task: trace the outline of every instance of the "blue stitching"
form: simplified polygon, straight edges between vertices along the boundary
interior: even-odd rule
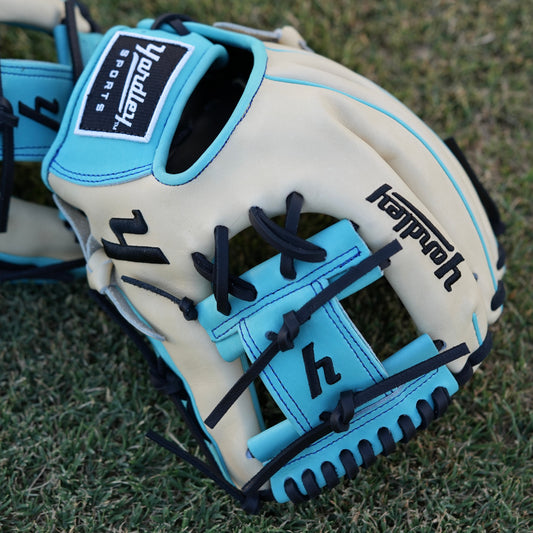
[[[361,255],[361,250],[356,246],[353,247],[337,256],[332,259],[327,264],[322,264],[315,269],[298,280],[293,281],[288,283],[284,286],[264,295],[260,300],[255,302],[251,305],[242,309],[234,315],[222,321],[215,327],[211,329],[212,334],[215,339],[219,339],[237,325],[235,324],[230,325],[226,330],[221,333],[217,333],[218,329],[230,322],[246,319],[262,310],[264,308],[300,290],[304,289],[316,280],[314,278],[312,282],[285,293],[279,297],[257,307],[262,302],[267,298],[296,284],[301,284],[301,282],[307,278],[315,275],[320,269],[324,269],[326,265],[328,265],[351,253],[355,250],[360,253],[351,256],[343,262],[323,273],[320,277],[325,277],[336,270],[340,269]],[[253,308],[256,308],[247,315],[239,319],[238,317],[243,313]]]
[[[348,348],[352,351],[374,383],[378,382],[367,367],[365,363],[369,362],[375,370],[382,378],[386,377],[380,368],[376,366],[375,361],[366,357],[366,361],[361,359],[359,353],[350,346],[349,339],[346,337],[345,332],[350,336],[352,340],[363,353],[364,351],[359,342],[348,329],[344,323],[343,325],[341,318],[331,302],[327,302],[329,303],[323,307],[326,313],[347,344]],[[328,306],[337,318],[339,323],[332,318],[328,310]],[[340,324],[345,331],[341,331]]]
[[[18,67],[12,66],[6,66],[2,65],[3,73],[11,77],[34,78],[55,79],[63,81],[67,81],[72,83],[71,72],[65,72],[61,73],[56,70],[52,69],[48,69],[53,75],[46,73],[47,69],[35,68],[33,73],[30,68],[23,66]],[[37,74],[38,71],[45,72]],[[24,72],[19,69],[23,68]]]
[[[46,154],[46,149],[41,150],[43,151],[37,152],[26,152],[20,153],[19,151],[15,151],[15,159],[18,160],[22,157],[27,158],[43,158]],[[0,151],[0,157],[4,156],[3,155],[2,151]]]
[[[7,72],[6,75],[8,75],[12,77],[16,76],[24,78],[34,78],[52,80],[54,79],[67,82],[71,82],[70,78],[66,76],[65,77],[61,76],[41,75],[31,75],[19,73]]]
[[[47,149],[50,147],[46,145],[36,145],[34,146],[18,146],[16,149],[16,151],[24,150],[28,150],[32,149],[33,150]],[[1,152],[1,147],[0,150]]]
[[[46,154],[48,147],[43,147],[37,151],[26,151],[29,150],[25,148],[15,149],[15,159],[17,160],[21,158],[42,158]],[[0,150],[0,157],[3,157],[3,152],[4,151]]]
[[[300,408],[296,400],[291,395],[289,391],[285,387],[283,383],[271,365],[270,363],[268,367],[272,373],[276,378],[281,386],[305,420],[308,425],[307,431],[311,429],[312,425],[305,414]],[[270,384],[271,384],[279,399],[287,409],[287,410],[292,416],[295,421],[305,433],[306,429],[298,419],[284,399],[280,394],[278,390],[271,380],[270,376],[263,370],[265,380],[266,378]],[[241,338],[242,340],[248,348],[250,355],[257,359],[251,347],[245,338],[242,331],[242,327],[246,328],[246,333],[252,343],[257,351],[261,352],[260,348],[258,347],[249,331],[248,324],[244,321],[242,321],[238,324],[241,331]]]
[[[142,170],[150,170],[151,164],[144,165],[123,171],[104,174],[94,174],[71,171],[54,160],[50,166],[50,170],[58,170],[67,175],[69,179],[73,181],[94,183],[94,181],[89,179],[84,179],[76,177],[71,177],[74,175],[84,176],[88,177],[95,176],[111,176],[110,178],[97,180],[100,182],[113,181],[131,173],[138,172]]]
[[[6,58],[8,59],[2,60],[2,71],[8,71],[13,70],[15,73],[23,71],[30,71],[50,72],[56,74],[61,74],[60,69],[64,70],[63,75],[68,76],[69,71],[67,71],[68,65],[61,63],[48,63],[48,65],[44,62],[38,65],[35,64],[34,60],[14,59]],[[4,64],[4,62],[9,62],[12,64]],[[33,64],[29,63],[33,61]]]

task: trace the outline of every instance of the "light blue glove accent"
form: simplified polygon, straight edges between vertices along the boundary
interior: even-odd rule
[[[59,25],[54,29],[54,33],[58,63],[20,59],[1,59],[2,83],[5,97],[12,104],[14,113],[20,121],[14,130],[15,160],[38,162],[44,158],[56,136],[57,131],[37,121],[33,120],[21,112],[21,105],[39,112],[44,116],[57,123],[58,128],[63,117],[74,86],[68,40],[65,26]],[[102,38],[102,34],[92,33],[80,33],[79,38],[83,61],[87,62]],[[49,103],[52,109],[39,105],[38,98]],[[0,159],[3,159],[2,146],[0,142]]]
[[[53,33],[55,41],[57,57],[59,63],[70,66],[72,65],[67,29],[65,25],[59,25],[54,28]],[[82,63],[86,65],[97,47],[103,38],[103,35],[99,33],[82,33],[78,33],[78,38],[82,59]]]
[[[266,463],[300,436],[321,423],[320,415],[336,408],[341,392],[363,390],[438,353],[434,343],[427,335],[423,335],[381,363],[346,313],[336,296],[321,307],[302,325],[292,348],[277,355],[261,374],[263,382],[286,417],[285,421],[249,439],[248,445],[252,456]],[[211,296],[197,305],[198,319],[207,331],[224,359],[230,361],[245,353],[251,362],[257,359],[270,343],[268,332],[278,332],[283,324],[283,314],[297,310],[335,279],[369,256],[370,252],[349,221],[343,220],[317,234],[308,240],[327,250],[326,260],[321,263],[295,262],[297,277],[293,280],[284,279],[280,273],[278,255],[244,274],[241,278],[253,284],[259,295],[250,303],[230,296],[231,316],[223,316],[217,311],[215,298]],[[446,387],[451,396],[457,389],[457,383],[447,368],[443,367],[393,390],[358,408],[346,432],[328,434],[285,465],[270,481],[276,501],[287,501],[284,485],[286,479],[294,478],[302,493],[307,493],[300,480],[305,469],[314,471],[319,487],[327,484],[321,472],[322,463],[329,460],[341,476],[345,471],[338,454],[344,449],[351,451],[358,464],[364,463],[356,447],[362,439],[369,441],[376,455],[382,451],[382,445],[377,435],[379,428],[388,427],[396,442],[404,438],[397,418],[407,414],[417,427],[421,420],[412,396],[432,404],[431,393],[439,386]],[[382,269],[376,268],[338,296],[345,297],[358,291],[382,276]]]
[[[278,355],[262,374],[265,385],[300,435],[320,423],[319,415],[328,407],[333,408],[341,391],[367,387],[386,376],[386,371],[365,340],[349,319],[336,298],[317,311],[301,328],[293,349]],[[228,318],[217,312],[214,296],[199,303],[197,307],[199,320],[209,333],[224,359],[231,360],[241,356],[244,350],[252,363],[271,342],[266,335],[271,331],[277,332],[281,328],[284,314],[302,306],[334,279],[371,254],[349,221],[343,220],[308,240],[327,250],[327,259],[322,263],[297,262],[295,266],[298,276],[294,281],[284,279],[279,270],[279,255],[245,273],[241,278],[255,285],[258,292],[256,300],[252,303],[231,298],[232,312]],[[343,376],[338,382],[323,387],[323,391],[314,401],[311,395],[302,350],[312,344],[312,348],[307,348],[306,353],[313,349],[317,361],[326,355],[333,362],[334,373]],[[344,294],[353,293],[380,277],[382,271],[377,267]]]
[[[53,29],[58,62],[50,62],[21,59],[1,59],[1,76],[3,95],[10,104],[17,119],[16,125],[13,129],[13,154],[8,155],[17,161],[41,162],[54,141],[74,86],[74,78],[66,26],[58,25]],[[1,281],[26,279],[42,282],[68,278],[71,274],[75,276],[85,275],[85,268],[74,268],[74,262],[57,258],[33,256],[30,250],[24,255],[12,255],[9,248],[0,254],[1,271],[0,276]],[[102,37],[100,33],[77,33],[83,63],[87,62]],[[0,160],[8,157],[3,152],[4,145],[0,142]],[[41,277],[37,276],[38,269]]]
[[[445,387],[451,397],[458,389],[458,384],[449,370],[445,366],[440,368],[408,383],[364,406],[356,412],[348,430],[342,433],[331,433],[324,438],[316,442],[292,460],[271,478],[271,485],[274,497],[279,502],[289,501],[283,485],[291,477],[297,484],[302,494],[307,494],[302,482],[302,475],[306,469],[313,470],[319,487],[327,486],[320,467],[326,461],[332,463],[339,475],[344,475],[344,468],[339,456],[343,450],[350,450],[359,466],[365,464],[358,448],[358,443],[366,439],[371,445],[375,456],[384,451],[378,436],[378,430],[383,427],[389,429],[395,442],[399,442],[404,436],[398,422],[401,416],[408,416],[415,427],[421,426],[422,420],[416,408],[417,401],[424,400],[434,409],[432,394],[437,387]]]
[[[95,186],[122,183],[140,178],[153,173],[160,182],[171,185],[183,184],[195,178],[219,152],[244,114],[263,79],[266,63],[266,52],[261,42],[249,36],[234,34],[196,23],[184,23],[191,33],[184,35],[175,34],[169,26],[156,30],[148,29],[152,21],[143,21],[134,29],[118,26],[109,30],[82,75],[71,98],[64,121],[55,142],[44,161],[42,176],[48,187],[48,172],[52,173],[68,181],[89,186]],[[94,75],[100,67],[100,61],[108,45],[118,32],[126,32],[148,38],[165,39],[191,48],[192,52],[183,63],[177,77],[173,79],[168,91],[162,98],[154,128],[147,142],[141,142],[137,139],[81,134],[77,126],[78,120],[84,109],[84,97],[90,90]],[[208,38],[217,38],[224,44],[248,49],[254,54],[254,66],[243,95],[226,125],[212,144],[188,170],[178,174],[169,174],[166,170],[169,149],[185,105],[196,87],[209,69],[224,65],[227,60],[227,50],[220,44],[213,44]],[[94,160],[93,153],[98,153],[103,156]]]
[[[2,81],[5,96],[12,104],[14,113],[19,117],[18,125],[14,129],[15,161],[41,161],[47,152],[56,136],[56,131],[21,114],[18,107],[23,104],[32,109],[36,109],[36,98],[42,98],[55,106],[56,114],[41,107],[40,112],[59,124],[62,118],[73,87],[72,74],[70,67],[66,65],[27,60],[2,59],[1,63]],[[3,158],[2,147],[0,143],[0,158]]]
[[[297,438],[299,434],[288,420],[284,420],[250,439],[248,443],[248,447],[252,455],[262,462],[266,462],[272,458]],[[432,355],[436,355],[437,351],[431,339],[426,335],[422,335],[383,361],[383,366],[386,371],[388,376],[395,374],[425,360]]]

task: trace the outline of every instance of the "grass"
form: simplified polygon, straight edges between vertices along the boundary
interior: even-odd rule
[[[516,0],[457,2],[443,0],[423,3],[413,0],[369,2],[296,0],[291,2],[197,1],[100,0],[89,3],[104,28],[119,23],[134,24],[138,19],[177,9],[207,23],[222,20],[269,28],[295,24],[314,49],[371,78],[399,97],[443,137],[454,134],[498,204],[509,229],[503,239],[508,256],[506,311],[494,329],[495,350],[470,383],[456,397],[445,416],[398,451],[360,474],[358,479],[301,506],[268,504],[260,516],[246,516],[215,485],[143,438],[150,427],[192,446],[191,438],[166,399],[152,389],[141,357],[130,342],[91,304],[83,281],[68,285],[2,285],[0,293],[0,532],[156,532],[175,531],[200,532],[393,531],[527,532],[533,530],[533,247],[532,243],[533,153],[533,108],[531,104],[533,4]],[[41,41],[2,31],[4,57],[49,54]],[[369,323],[370,333],[377,337],[381,325]]]

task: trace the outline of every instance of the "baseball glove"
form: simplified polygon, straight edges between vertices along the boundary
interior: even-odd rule
[[[0,177],[0,281],[24,279],[70,279],[76,270],[83,274],[83,256],[73,234],[59,217],[57,209],[12,197],[14,181],[20,174],[20,180],[24,181],[29,168],[16,166],[17,162],[41,162],[53,142],[75,82],[87,60],[101,38],[96,25],[83,6],[77,6],[75,2],[58,0],[34,0],[27,2],[16,0],[6,0],[0,3],[0,22],[7,25],[33,29],[53,35],[58,57],[57,63],[27,59],[2,59],[0,66],[0,156],[2,160],[2,169]],[[6,27],[6,41],[15,30]]]
[[[371,81],[307,49],[294,28],[259,33],[231,25],[211,27],[169,16],[142,22],[134,29],[119,26],[109,31],[76,86],[59,133],[43,165],[43,177],[84,248],[89,286],[112,302],[132,331],[145,333],[157,355],[150,363],[155,383],[173,397],[209,459],[205,463],[153,432],[150,436],[202,470],[254,512],[261,500],[302,501],[373,463],[379,454],[388,454],[445,411],[451,397],[470,377],[492,346],[488,327],[501,315],[503,298],[503,257],[495,236],[503,229],[497,211],[452,140],[447,145],[407,108]],[[392,353],[377,355],[346,311],[342,300],[363,291],[384,276],[392,294],[397,294],[419,333]],[[232,271],[233,258],[250,252],[237,247],[233,238],[249,226],[274,256],[241,273]],[[305,239],[298,224],[302,213],[322,214],[331,224]],[[270,395],[284,419],[266,428],[260,413]],[[259,396],[253,391],[256,377],[265,385]],[[132,335],[142,348],[139,334]]]

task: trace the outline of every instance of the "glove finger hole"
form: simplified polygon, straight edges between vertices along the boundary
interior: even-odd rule
[[[228,56],[228,62],[222,67],[217,63],[210,69],[199,83],[190,97],[183,111],[171,144],[166,165],[166,171],[171,174],[178,174],[186,171],[193,165],[208,148],[225,126],[236,107],[242,95],[248,81],[253,65],[253,57],[250,52],[225,45]]]

